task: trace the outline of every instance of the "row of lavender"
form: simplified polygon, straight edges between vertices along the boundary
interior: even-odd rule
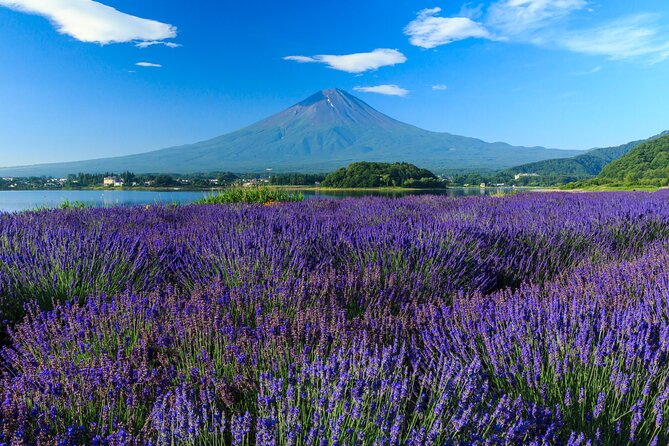
[[[667,365],[669,345],[669,195],[661,194],[525,195],[502,198],[453,199],[433,197],[320,201],[269,207],[251,206],[83,210],[0,216],[0,305],[11,337],[0,355],[4,372],[0,387],[0,443],[15,444],[427,445],[462,444],[666,444],[669,439],[669,371]]]

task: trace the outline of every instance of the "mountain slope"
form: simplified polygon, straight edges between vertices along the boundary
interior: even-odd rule
[[[571,158],[554,159],[535,162],[517,166],[507,170],[510,173],[514,174],[518,173],[537,174],[541,176],[564,177],[590,177],[598,175],[607,164],[621,157],[633,149],[647,140],[640,140],[619,146],[593,149],[584,154]]]
[[[621,158],[607,165],[594,181],[597,185],[612,184],[646,185],[653,186],[669,186],[669,134],[646,142],[637,147]]]
[[[669,130],[660,134],[644,140],[635,141],[619,146],[593,149],[585,153],[572,158],[551,159],[522,165],[507,169],[505,173],[513,175],[520,173],[529,174],[537,174],[546,182],[563,183],[581,180],[597,176],[610,163],[622,157],[640,145],[647,142],[669,135]]]
[[[139,173],[184,173],[218,171],[255,172],[271,168],[275,171],[330,171],[356,161],[409,162],[431,169],[500,169],[523,163],[572,156],[581,152],[540,148],[516,147],[503,143],[487,143],[478,139],[427,131],[395,120],[377,111],[361,100],[341,90],[333,89],[319,92],[278,114],[238,131],[195,144],[180,146],[129,156],[77,162],[0,169],[1,176],[53,175],[61,176],[79,172],[116,172],[128,170]]]

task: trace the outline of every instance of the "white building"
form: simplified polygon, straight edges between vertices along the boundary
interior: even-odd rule
[[[104,177],[103,180],[103,186],[108,187],[120,187],[124,186],[124,181],[122,178],[118,178],[118,177],[113,176],[111,177]]]
[[[539,177],[539,174],[533,173],[518,173],[520,174],[516,174],[514,177],[515,180],[519,180],[520,178],[529,177]]]

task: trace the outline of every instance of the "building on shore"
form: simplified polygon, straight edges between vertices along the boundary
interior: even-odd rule
[[[115,176],[110,176],[112,177],[104,177],[103,180],[103,186],[108,187],[123,187],[124,185],[124,180]]]

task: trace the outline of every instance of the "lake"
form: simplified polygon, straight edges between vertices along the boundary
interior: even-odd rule
[[[87,205],[96,207],[166,204],[189,204],[213,192],[175,191],[133,191],[111,190],[45,190],[43,191],[0,191],[0,211],[7,212],[21,211],[40,208],[56,208],[66,201],[71,203],[82,202]],[[484,189],[474,188],[455,188],[439,191],[386,191],[376,190],[364,191],[358,190],[352,191],[348,190],[336,191],[299,190],[304,194],[305,199],[326,198],[340,198],[370,196],[398,197],[412,195],[433,194],[455,196],[489,195],[503,193],[511,193],[514,189],[508,188],[488,188]]]

